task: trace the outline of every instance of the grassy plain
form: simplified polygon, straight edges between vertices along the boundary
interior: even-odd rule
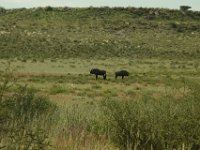
[[[138,98],[146,94],[153,95],[158,98],[171,90],[175,89],[179,92],[183,91],[184,82],[188,81],[199,82],[200,76],[199,62],[195,60],[193,61],[179,61],[169,60],[147,59],[139,60],[141,59],[126,59],[114,58],[102,60],[76,59],[58,59],[53,62],[50,60],[46,60],[43,62],[36,62],[28,61],[25,63],[14,59],[11,63],[12,66],[17,69],[16,74],[19,83],[26,84],[37,91],[47,95],[56,100],[65,102],[79,99],[83,102],[94,101],[98,99],[102,100],[106,98],[113,98],[122,99],[120,98],[131,99]],[[107,70],[107,80],[104,81],[101,77],[96,81],[94,76],[89,74],[90,69],[95,67],[101,68]],[[114,77],[114,72],[121,69],[126,69],[130,72],[130,76],[124,80],[120,78],[116,79]],[[1,68],[6,65],[6,60],[2,60],[0,64]]]
[[[39,61],[28,60],[25,62],[15,59],[9,60],[11,66],[17,70],[13,73],[16,79],[14,86],[10,88],[8,93],[13,93],[17,92],[18,87],[26,85],[36,94],[49,97],[50,101],[56,104],[58,108],[57,112],[53,116],[53,123],[48,115],[42,117],[46,122],[39,123],[44,129],[42,130],[48,138],[46,139],[39,137],[38,142],[43,142],[42,149],[72,149],[70,150],[79,149],[133,149],[134,142],[127,142],[123,139],[115,141],[115,136],[121,136],[120,130],[135,130],[127,126],[130,118],[123,118],[125,124],[120,125],[114,133],[110,133],[115,126],[109,125],[117,120],[112,121],[111,117],[107,123],[105,118],[109,116],[109,112],[106,116],[102,110],[102,102],[106,101],[110,102],[114,101],[114,104],[106,104],[106,107],[111,107],[110,111],[116,106],[115,102],[122,103],[116,109],[120,120],[120,112],[126,116],[126,112],[130,117],[135,115],[131,113],[135,111],[140,107],[139,111],[143,113],[147,110],[153,109],[157,113],[160,109],[155,110],[154,106],[168,110],[168,100],[171,101],[170,107],[174,112],[177,108],[176,103],[183,100],[191,91],[190,86],[200,81],[200,70],[197,59],[188,61],[184,60],[134,59],[128,59],[113,58],[102,60],[70,58],[72,59],[59,59]],[[89,70],[94,67],[102,68],[107,70],[107,80],[104,80],[100,77],[97,81],[94,76],[89,74]],[[121,78],[115,79],[114,72],[120,69],[127,69],[131,75],[123,80]],[[8,64],[8,60],[2,59],[0,62],[0,66],[3,70]],[[175,145],[179,148],[184,145],[177,143],[176,138],[174,144],[169,143],[169,149]],[[175,130],[165,129],[167,133],[174,132],[178,127]],[[134,137],[126,137],[125,140],[134,140]],[[153,145],[154,149],[160,149],[159,145]],[[33,127],[37,127],[38,123],[33,123]],[[165,112],[162,115],[166,113],[168,120],[170,115]],[[43,133],[38,133],[33,129],[36,134],[43,135]],[[45,143],[47,139],[51,144]],[[159,125],[161,120],[157,118]],[[111,116],[116,115],[113,111]],[[191,105],[185,104],[188,108]],[[170,138],[165,141],[172,141]],[[49,130],[47,130],[46,126],[49,126]],[[146,130],[144,133],[149,134]],[[14,147],[19,144],[14,144]],[[173,124],[175,122],[169,121]],[[131,134],[134,135],[136,131]],[[126,107],[126,101],[128,105]],[[21,138],[26,138],[22,136]]]
[[[89,150],[115,150],[120,149],[124,150],[151,149],[159,150],[164,149],[188,149],[200,145],[200,136],[199,115],[200,99],[198,82],[200,84],[200,40],[199,36],[200,30],[200,12],[182,12],[178,10],[131,8],[87,8],[83,9],[75,8],[57,8],[47,7],[41,8],[8,10],[0,9],[0,110],[0,148],[15,149],[28,149]],[[90,69],[95,67],[107,70],[107,81],[101,77],[97,80],[89,73]],[[114,72],[124,68],[130,72],[130,76],[123,80],[114,78]],[[3,74],[9,64],[16,71]]]

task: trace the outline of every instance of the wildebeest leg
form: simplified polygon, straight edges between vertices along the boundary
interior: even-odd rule
[[[106,79],[106,75],[104,75],[103,77],[104,81]]]
[[[122,76],[122,79],[124,79],[124,76]]]
[[[98,77],[98,76],[97,74],[96,77],[96,81]]]
[[[117,75],[115,75],[115,79],[117,79]]]

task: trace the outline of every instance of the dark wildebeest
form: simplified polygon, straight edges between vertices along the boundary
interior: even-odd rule
[[[124,78],[124,76],[129,76],[129,72],[125,70],[123,70],[115,72],[115,78],[118,78],[116,77],[121,76],[123,80]]]
[[[95,68],[91,70],[90,73],[90,74],[94,74],[96,77],[97,80],[98,76],[98,75],[103,76],[104,81],[106,78],[106,71],[104,70],[102,70]]]

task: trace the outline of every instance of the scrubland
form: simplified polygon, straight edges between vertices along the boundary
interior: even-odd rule
[[[178,10],[135,8],[87,8],[83,9],[77,8],[57,8],[47,7],[42,8],[7,10],[0,8],[0,113],[0,149],[24,149],[89,150],[132,150],[152,149],[156,150],[167,149],[192,149],[197,150],[200,143],[200,69],[199,65],[200,51],[199,39],[200,27],[200,12],[182,12]],[[95,67],[107,70],[107,81],[100,77],[97,81],[94,76],[89,74],[90,69]],[[114,72],[124,68],[129,71],[131,75],[123,80],[114,78]]]

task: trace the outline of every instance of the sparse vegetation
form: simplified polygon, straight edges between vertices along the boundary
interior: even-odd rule
[[[135,58],[151,58],[174,59],[199,59],[200,55],[197,52],[199,46],[199,34],[200,30],[199,25],[199,12],[189,11],[185,14],[183,14],[178,10],[135,8],[110,8],[106,7],[98,8],[67,8],[54,8],[49,6],[44,8],[22,9],[5,10],[5,13],[0,13],[0,58],[18,58],[38,60],[46,58],[50,58],[54,60],[57,58],[98,58],[103,59],[112,57]]]

